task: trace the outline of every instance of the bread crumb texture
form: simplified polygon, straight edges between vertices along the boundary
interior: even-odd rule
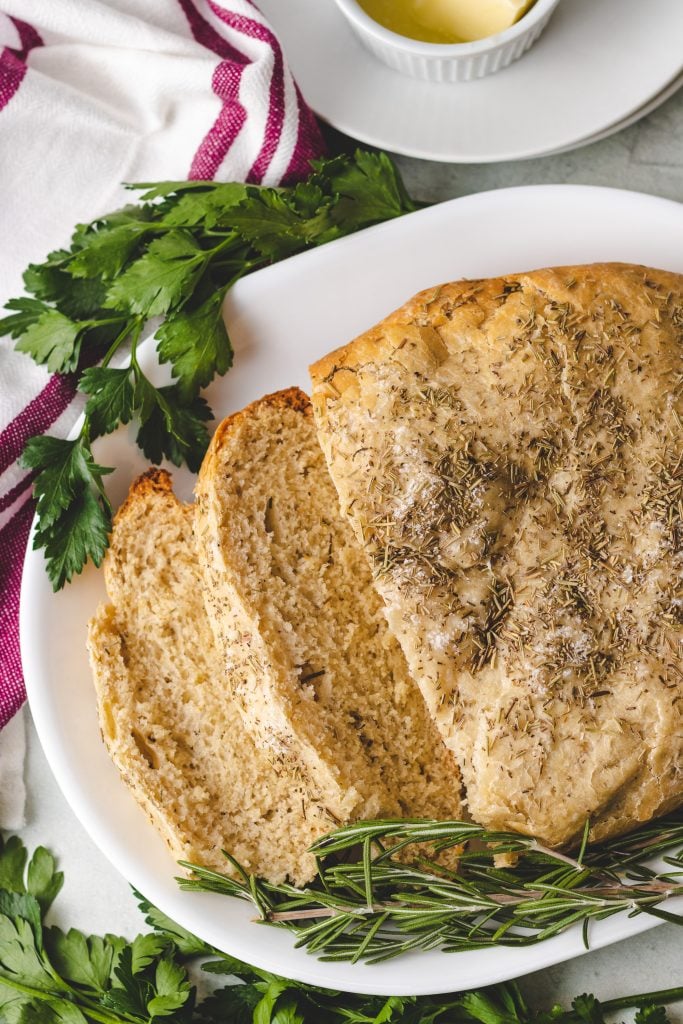
[[[124,781],[166,840],[175,858],[186,859],[223,871],[231,869],[221,851],[226,848],[249,871],[278,883],[288,878],[300,885],[315,876],[315,859],[306,852],[312,841],[334,825],[333,820],[282,764],[276,768],[251,740],[227,687],[223,665],[205,611],[192,532],[193,510],[180,504],[173,494],[168,474],[154,469],[133,484],[127,501],[118,512],[104,569],[110,604],[101,606],[90,624],[88,644],[96,688],[102,734],[110,754]]]
[[[339,502],[321,451],[307,396],[295,388],[263,399],[219,425],[199,475],[196,510],[196,537],[205,579],[205,598],[225,674],[243,717],[245,729],[278,772],[284,766],[297,771],[306,786],[337,821],[387,816],[457,817],[461,812],[459,771],[429,715],[419,690],[410,678],[403,653],[388,629],[365,555],[339,511]]]
[[[487,825],[535,834],[553,845],[573,839],[590,817],[594,838],[616,834],[683,801],[683,428],[683,277],[634,265],[605,264],[544,270],[489,280],[456,282],[425,291],[360,338],[312,367],[315,413],[322,444],[343,508],[371,562],[386,614],[442,735],[460,763],[473,818]]]

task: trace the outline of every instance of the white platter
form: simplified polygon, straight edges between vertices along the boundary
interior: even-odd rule
[[[663,90],[683,70],[683,2],[669,0],[562,0],[538,43],[511,67],[476,81],[451,85],[416,81],[388,68],[363,48],[332,0],[262,0],[258,5],[276,29],[305,98],[319,116],[339,130],[363,142],[409,156],[456,163],[479,163],[522,159],[572,147],[619,124]]]
[[[233,288],[226,312],[236,352],[235,368],[210,388],[213,410],[223,416],[265,393],[296,383],[307,388],[307,366],[312,360],[356,335],[418,290],[444,280],[520,271],[546,265],[604,260],[639,262],[683,273],[683,205],[641,194],[578,186],[545,186],[501,190],[454,200],[358,234],[256,273]],[[287,932],[252,924],[249,906],[214,895],[181,893],[174,882],[175,865],[165,846],[122,783],[101,744],[84,641],[87,620],[104,593],[101,574],[91,567],[62,593],[53,596],[44,570],[42,554],[28,551],[21,595],[22,656],[32,714],[48,761],[70,805],[100,849],[132,884],[174,919],[215,946],[273,972],[329,988],[380,994],[421,994],[451,991],[512,978],[584,953],[578,929],[532,947],[447,954],[436,952],[414,954],[377,966],[323,963],[294,946]],[[122,499],[132,478],[146,466],[125,429],[97,442],[96,460],[118,467],[108,488],[115,504]],[[590,943],[594,949],[644,931],[657,923],[653,918],[618,916],[592,926]],[[180,495],[190,498],[192,481],[189,473],[174,473]]]

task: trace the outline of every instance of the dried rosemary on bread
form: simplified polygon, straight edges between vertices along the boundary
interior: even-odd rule
[[[257,402],[219,425],[201,469],[197,490],[196,539],[205,579],[205,598],[227,680],[243,715],[245,728],[275,765],[298,763],[310,789],[338,821],[383,816],[457,817],[461,811],[459,771],[428,714],[421,695],[409,675],[402,651],[388,629],[364,554],[339,512],[338,500],[318,442],[309,401],[299,389],[289,389]]]
[[[216,869],[231,871],[222,849],[232,852],[245,869],[276,883],[288,879],[302,885],[315,875],[315,860],[307,851],[312,841],[335,825],[332,818],[309,795],[285,763],[276,771],[244,730],[241,718],[231,699],[204,607],[192,531],[192,509],[180,504],[172,492],[170,478],[164,471],[152,470],[133,483],[127,500],[117,513],[105,562],[105,579],[111,604],[101,606],[90,624],[88,644],[96,688],[102,734],[109,753],[129,788],[166,840],[174,856]]]
[[[575,838],[590,817],[595,838],[615,834],[683,802],[683,426],[683,277],[638,266],[601,264],[535,271],[488,280],[455,282],[423,292],[364,335],[313,366],[314,404],[320,437],[344,510],[366,550],[388,619],[443,737],[461,764],[470,812],[488,827],[519,830],[556,845]]]

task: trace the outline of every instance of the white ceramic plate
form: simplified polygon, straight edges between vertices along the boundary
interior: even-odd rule
[[[420,82],[400,74],[382,64],[361,45],[332,0],[259,0],[259,6],[278,32],[293,71],[309,104],[325,121],[354,138],[408,156],[457,163],[482,163],[531,157],[570,147],[619,123],[664,89],[683,69],[683,2],[668,0],[562,0],[543,35],[527,54],[508,68],[478,81],[448,85]]]
[[[211,387],[210,399],[216,412],[222,416],[267,393],[296,383],[307,388],[307,364],[371,325],[418,290],[444,280],[501,274],[555,264],[609,260],[637,262],[683,272],[683,207],[670,201],[628,192],[577,186],[547,186],[502,190],[451,201],[349,237],[255,274],[233,288],[226,313],[236,351],[235,369]],[[163,842],[125,788],[101,744],[85,647],[86,622],[105,593],[101,573],[91,568],[55,597],[45,576],[42,554],[28,551],[21,595],[22,657],[32,712],[47,758],[70,805],[101,850],[131,883],[173,918],[214,945],[268,970],[324,987],[378,994],[419,994],[449,991],[506,980],[583,953],[579,931],[572,931],[534,947],[447,954],[436,952],[413,954],[376,967],[322,962],[294,947],[285,931],[253,924],[249,906],[216,895],[181,893],[174,882],[176,867]],[[132,478],[146,466],[126,429],[97,442],[97,461],[118,467],[107,488],[116,504],[122,499]],[[619,916],[593,926],[591,944],[597,948],[654,926],[653,918]],[[179,494],[191,497],[191,475],[175,472]]]

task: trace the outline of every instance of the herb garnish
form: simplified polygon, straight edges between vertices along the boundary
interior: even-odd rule
[[[45,925],[45,916],[64,881],[49,851],[38,847],[27,865],[28,853],[17,836],[0,845],[0,1019],[10,1024],[148,1024],[158,1020],[168,1024],[358,1024],[604,1024],[607,1013],[636,1007],[635,1024],[670,1024],[663,1006],[683,999],[683,987],[618,998],[602,1003],[590,994],[577,997],[568,1011],[557,1004],[547,1011],[530,1010],[515,982],[500,984],[487,989],[456,994],[421,997],[378,997],[327,991],[288,980],[247,965],[206,945],[136,894],[152,932],[138,936],[131,942],[113,935],[88,936],[73,928],[66,932]],[[196,989],[188,969],[197,958],[203,971],[216,976],[232,976],[232,981],[196,1005]]]
[[[199,391],[231,367],[233,352],[221,315],[223,297],[236,280],[255,269],[414,209],[393,163],[386,155],[359,151],[353,156],[313,162],[310,179],[289,189],[208,182],[168,182],[130,187],[143,191],[141,202],[76,228],[69,248],[51,253],[43,263],[30,265],[23,276],[28,296],[9,300],[10,315],[0,321],[0,332],[17,339],[16,348],[57,374],[79,373],[78,387],[87,397],[83,427],[74,441],[41,436],[28,441],[22,464],[36,473],[38,527],[33,546],[45,549],[48,574],[56,591],[80,572],[88,557],[99,566],[107,546],[112,511],[101,481],[112,469],[97,465],[91,448],[93,440],[134,419],[137,426],[137,443],[151,463],[164,459],[197,470],[209,441],[206,423],[213,415]],[[158,359],[170,365],[174,383],[157,389],[143,371],[137,357],[138,341],[148,320],[164,318],[156,333]],[[130,355],[124,366],[120,365],[123,346]]]
[[[298,945],[326,960],[381,962],[413,950],[439,949],[454,952],[500,946],[529,946],[558,934],[581,922],[587,949],[590,923],[619,913],[645,913],[683,925],[683,917],[661,906],[671,897],[683,895],[683,816],[680,812],[600,845],[587,846],[588,827],[576,856],[543,847],[538,841],[515,833],[489,830],[473,823],[453,821],[393,820],[355,823],[326,834],[311,847],[319,859],[319,881],[302,890],[288,884],[274,885],[247,875],[232,858],[228,858],[241,875],[237,879],[188,863],[195,877],[178,879],[181,889],[225,894],[252,902],[262,921],[287,927],[295,933]],[[430,844],[435,854],[455,846],[464,846],[457,873],[428,858],[423,844]],[[652,868],[653,857],[663,857],[664,868]],[[512,865],[499,867],[501,855]]]

